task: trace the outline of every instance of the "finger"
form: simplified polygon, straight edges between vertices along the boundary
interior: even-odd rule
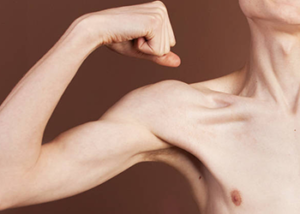
[[[166,54],[170,52],[170,40],[169,36],[168,23],[166,18],[165,21],[164,27],[165,39],[165,48],[164,52],[165,51],[164,53]]]
[[[169,17],[169,15],[167,15],[168,26],[170,41],[170,46],[173,47],[175,46],[176,42],[176,41],[173,28],[172,27]]]
[[[152,61],[160,65],[172,67],[177,67],[181,64],[181,60],[179,56],[172,52],[170,52],[167,54],[163,56],[156,56],[152,54],[154,53],[148,54],[140,51],[138,50],[140,49],[136,48],[137,51],[135,52],[134,57],[148,60]],[[145,42],[145,39],[143,38],[138,38],[138,39],[133,42],[135,42],[134,46],[139,46],[139,44],[141,44]]]
[[[152,55],[161,56],[164,54],[164,34],[164,30],[161,26],[159,31],[155,36],[148,40],[144,37],[141,37],[137,39],[137,49],[142,52],[146,54]]]
[[[154,54],[154,50],[152,48],[149,44],[144,37],[141,37],[137,39],[137,49],[146,54],[152,55]]]
[[[165,26],[164,28],[165,22],[163,22],[161,26],[161,30],[160,39],[158,38],[156,38],[160,40],[160,53],[162,57],[164,54],[166,54],[165,50],[166,51],[165,43],[166,45],[165,36]]]

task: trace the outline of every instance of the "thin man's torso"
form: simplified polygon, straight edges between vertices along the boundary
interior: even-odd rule
[[[212,106],[204,108],[205,117],[199,124],[199,130],[194,124],[178,131],[178,139],[184,138],[187,144],[191,144],[190,151],[193,151],[193,155],[175,147],[155,152],[147,156],[149,161],[162,161],[178,169],[189,181],[201,214],[232,214],[236,213],[249,214],[280,214],[284,213],[295,214],[300,213],[300,125],[299,114],[288,115],[279,110],[275,103],[250,97],[239,96],[239,89],[234,87],[241,79],[239,72],[234,72],[229,75],[216,79],[198,83],[190,84],[193,89],[206,90],[208,95],[216,94],[220,101],[227,99],[231,100],[229,105]]]

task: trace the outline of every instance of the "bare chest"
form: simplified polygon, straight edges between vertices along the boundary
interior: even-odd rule
[[[300,118],[288,117],[279,112],[274,104],[255,99],[223,95],[204,96],[205,99],[201,100],[201,93],[194,96],[181,96],[169,100],[164,98],[164,108],[160,108],[159,114],[154,114],[151,121],[153,131],[162,139],[188,152],[194,156],[184,153],[178,158],[171,157],[167,160],[187,177],[192,187],[201,212],[207,214],[232,214],[237,213],[250,214],[281,214],[285,212],[293,214],[300,213]],[[224,106],[219,104],[224,102],[229,104]]]
[[[300,213],[300,123],[274,116],[259,119],[255,119],[248,122],[240,122],[209,125],[207,133],[215,133],[213,138],[209,138],[209,142],[200,143],[204,132],[199,132],[199,136],[194,136],[199,142],[199,150],[194,146],[194,154],[200,163],[195,167],[195,161],[188,161],[182,162],[187,166],[183,167],[188,178],[194,189],[195,195],[199,203],[199,207],[203,213],[270,213],[274,214],[287,212],[292,213]],[[188,165],[193,165],[188,172],[186,169]],[[195,178],[199,175],[199,179]]]

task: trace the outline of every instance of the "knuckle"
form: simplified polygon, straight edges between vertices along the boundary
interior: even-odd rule
[[[167,9],[165,5],[162,1],[154,1],[155,5],[156,3],[156,7],[159,11],[160,10],[161,13],[166,14],[167,13]]]
[[[161,25],[162,21],[163,21],[163,17],[159,14],[155,14],[157,13],[153,14],[150,16],[151,24],[157,25]]]
[[[165,8],[163,7],[158,7],[157,6],[156,11],[164,17],[166,16],[167,12]]]
[[[165,12],[163,11],[164,10],[158,7],[156,8],[155,9],[155,13],[159,15],[161,20],[164,20],[165,18]]]
[[[157,0],[152,3],[154,3],[158,5],[163,9],[166,10],[166,5],[162,2],[163,1]]]

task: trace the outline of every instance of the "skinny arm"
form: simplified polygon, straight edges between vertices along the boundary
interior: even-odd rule
[[[88,56],[97,46],[100,41],[93,41],[88,39],[88,34],[85,30],[84,22],[79,18],[73,23],[54,46],[30,69],[18,83],[0,106],[0,146],[1,150],[0,155],[0,173],[7,167],[27,168],[34,164],[40,155],[41,143],[44,130],[49,119],[64,92],[83,62]]]

